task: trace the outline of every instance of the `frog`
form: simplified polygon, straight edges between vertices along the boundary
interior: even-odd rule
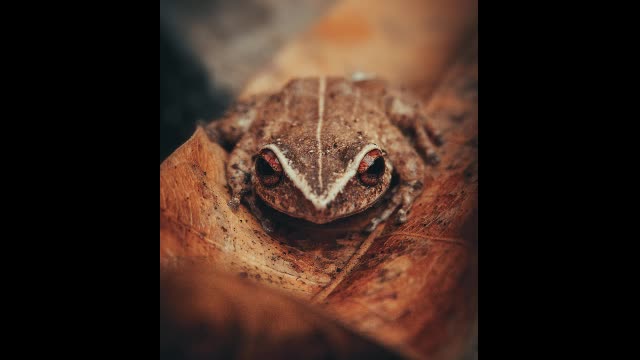
[[[443,143],[442,134],[425,114],[417,97],[405,89],[392,86],[382,78],[362,78],[334,76],[292,78],[278,92],[257,94],[236,102],[222,118],[207,124],[205,130],[209,137],[231,151],[226,168],[227,185],[230,191],[229,207],[235,212],[243,202],[268,232],[274,232],[274,224],[257,205],[259,199],[270,208],[294,218],[302,219],[317,224],[327,224],[362,212],[384,200],[383,210],[369,221],[363,232],[369,233],[396,213],[395,222],[399,224],[405,223],[413,203],[423,190],[427,166],[437,166],[440,160],[437,150]],[[391,187],[393,176],[397,176],[397,180]]]

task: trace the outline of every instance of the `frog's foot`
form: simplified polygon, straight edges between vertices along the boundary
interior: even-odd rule
[[[423,187],[422,181],[414,180],[415,181],[407,182],[402,184],[398,194],[399,199],[397,200],[400,204],[400,208],[397,213],[396,222],[397,224],[401,224],[407,222],[407,215],[411,208],[416,197],[420,194]]]
[[[369,224],[362,230],[366,234],[373,232],[379,224],[383,222],[388,219],[393,212],[398,207],[399,203],[397,198],[398,190],[398,186],[392,190],[392,194],[391,198],[384,209],[382,213],[378,216],[373,218]]]
[[[232,193],[232,197],[231,198],[227,203],[227,204],[232,211],[235,212],[237,211],[242,200],[244,196],[248,193],[248,189],[241,189],[240,191],[236,191]]]
[[[406,222],[407,220],[407,209],[403,208],[402,208],[398,210],[397,215],[396,223],[398,224],[402,224]]]
[[[256,218],[261,224],[262,227],[265,232],[270,233],[274,232],[275,227],[271,220],[266,217],[257,204],[256,197],[254,193],[250,193],[245,197],[245,201],[248,205],[251,211]]]
[[[379,218],[374,218],[367,226],[363,231],[366,234],[368,234],[374,231],[379,224],[383,221],[382,219],[378,217]]]
[[[233,197],[227,204],[232,211],[235,212],[237,211],[240,203],[240,197]]]
[[[227,203],[230,209],[235,213],[238,209],[240,204],[243,200],[248,206],[251,212],[258,220],[261,224],[266,233],[270,233],[274,231],[274,225],[269,219],[265,217],[263,213],[257,205],[256,199],[254,194],[250,192],[242,192],[232,196],[232,198]]]
[[[266,233],[273,233],[275,229],[273,223],[268,219],[264,218],[259,221],[261,221],[261,225],[263,229]]]
[[[401,224],[407,222],[407,215],[416,197],[423,185],[421,181],[413,181],[404,183],[394,189],[394,192],[387,206],[380,215],[371,220],[370,224],[364,229],[364,233],[370,233],[381,223],[389,219],[396,209],[400,208],[397,213],[396,223]]]
[[[436,128],[432,126],[429,120],[425,116],[420,116],[415,119],[413,128],[416,136],[416,145],[422,152],[425,155],[427,163],[431,165],[436,165],[441,161],[434,148],[433,144],[438,147],[444,143],[442,135]]]

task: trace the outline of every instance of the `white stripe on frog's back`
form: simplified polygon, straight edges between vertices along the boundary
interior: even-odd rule
[[[316,134],[317,142],[318,164],[318,180],[320,189],[323,189],[322,168],[322,156],[323,156],[321,140],[321,135],[323,123],[326,89],[326,81],[325,77],[320,77],[318,87],[318,120]]]
[[[338,177],[319,194],[314,192],[304,176],[297,171],[297,169],[293,168],[291,162],[275,144],[268,144],[263,149],[268,149],[274,152],[278,158],[285,173],[294,184],[313,205],[319,210],[325,209],[328,204],[342,191],[348,182],[356,173],[361,160],[365,154],[372,150],[376,149],[380,150],[378,146],[374,144],[369,144],[363,147],[361,151],[350,161],[342,175]]]

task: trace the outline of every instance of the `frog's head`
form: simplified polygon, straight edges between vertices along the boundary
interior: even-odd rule
[[[296,218],[302,218],[315,223],[322,224],[360,212],[370,207],[383,195],[390,185],[392,174],[392,166],[386,157],[384,151],[374,144],[359,141],[346,143],[334,142],[318,149],[316,140],[302,137],[295,139],[284,139],[278,144],[269,144],[263,147],[254,158],[254,165],[252,171],[252,180],[254,189],[257,195],[273,208]]]

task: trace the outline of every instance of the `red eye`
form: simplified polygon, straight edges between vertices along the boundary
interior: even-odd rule
[[[272,186],[277,184],[280,180],[282,176],[282,168],[276,155],[270,150],[264,149],[258,155],[255,165],[255,171],[261,183],[266,186]]]
[[[367,153],[362,160],[358,168],[358,176],[363,184],[367,186],[373,186],[379,183],[385,170],[385,164],[382,152],[378,148]]]

